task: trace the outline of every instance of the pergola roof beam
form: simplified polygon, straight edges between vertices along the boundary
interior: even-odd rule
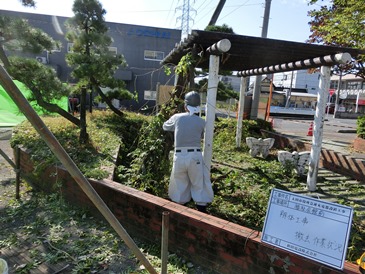
[[[336,54],[328,55],[321,57],[312,58],[304,60],[287,63],[259,68],[247,70],[237,72],[237,76],[241,77],[257,75],[268,74],[288,71],[305,69],[314,68],[321,66],[332,66],[338,64],[343,64],[347,63],[351,61],[351,54],[344,52],[346,53],[340,53]]]

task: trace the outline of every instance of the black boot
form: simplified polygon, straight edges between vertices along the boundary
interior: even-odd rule
[[[198,211],[205,213],[207,213],[206,206],[198,205],[196,205]]]

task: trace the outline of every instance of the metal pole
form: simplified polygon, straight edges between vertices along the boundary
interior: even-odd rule
[[[242,124],[244,111],[245,99],[245,94],[247,86],[248,78],[249,77],[241,77],[240,93],[239,97],[239,101],[237,113],[238,113],[237,121],[236,136],[236,146],[237,148],[241,147],[242,131]]]
[[[215,11],[214,12],[210,21],[208,24],[208,26],[211,25],[215,25],[220,14],[223,8],[226,1],[227,0],[220,0],[217,6]]]
[[[258,111],[261,92],[261,85],[262,77],[261,75],[257,75],[254,84],[254,89],[252,99],[250,117],[251,120],[256,120],[258,116]],[[263,25],[261,35],[262,39],[267,37],[269,21],[271,4],[271,0],[265,0],[265,8],[264,12]]]
[[[312,141],[312,146],[310,156],[309,169],[307,177],[307,187],[309,191],[315,191],[316,187],[318,171],[319,162],[321,153],[322,145],[323,133],[324,119],[324,115],[326,103],[326,99],[329,93],[330,77],[331,67],[327,66],[321,66],[321,72],[319,86],[319,92],[317,98],[317,105],[314,120],[313,134]]]
[[[339,77],[337,90],[336,95],[335,107],[334,112],[333,118],[336,118],[336,114],[338,110],[339,99],[341,86],[342,76],[342,71],[340,66],[339,65],[340,69],[340,75]]]
[[[206,125],[204,139],[204,149],[203,154],[205,166],[207,167],[208,171],[210,171],[212,158],[213,138],[215,115],[216,104],[216,100],[219,78],[218,80],[219,64],[220,59],[218,55],[212,55],[214,54],[218,54],[229,51],[231,44],[228,39],[222,39],[207,49],[207,51],[211,53],[209,63],[209,72],[208,83],[206,109]]]
[[[169,212],[165,211],[162,215],[162,234],[161,253],[161,262],[162,260],[161,267],[161,274],[165,274],[167,273],[168,253],[168,245],[169,225]]]
[[[260,97],[261,91],[261,85],[262,77],[261,75],[257,75],[255,79],[254,85],[254,89],[253,93],[251,106],[250,119],[252,120],[256,120],[258,116],[258,110]]]
[[[211,165],[212,156],[213,140],[214,124],[216,111],[215,112],[216,104],[216,100],[218,85],[218,81],[219,61],[220,57],[215,55],[210,55],[209,71],[208,84],[206,106],[206,125],[204,139],[204,149],[203,154],[204,158],[204,162],[209,172],[210,171]]]
[[[65,167],[81,188],[94,204],[114,229],[150,273],[157,273],[122,226],[104,202],[78,168],[61,145],[34,110],[15,84],[4,68],[0,65],[0,83],[12,99],[34,127],[51,150]]]
[[[360,91],[358,91],[356,98],[356,99],[355,113],[358,113],[358,107],[360,96]]]
[[[267,37],[269,21],[271,5],[271,0],[266,0],[265,2],[265,6],[263,22],[263,26],[262,30],[261,37],[265,38]]]

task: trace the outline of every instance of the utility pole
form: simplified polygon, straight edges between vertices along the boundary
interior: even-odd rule
[[[262,75],[257,75],[255,81],[253,95],[251,107],[250,119],[254,119],[253,120],[257,119],[258,115],[258,109],[261,90],[261,85]],[[271,4],[271,0],[266,0],[265,3],[265,7],[264,14],[262,31],[261,36],[263,38],[267,38],[268,27],[269,19]]]
[[[214,12],[208,25],[215,25],[222,10],[226,1],[227,0],[220,0],[215,11]]]
[[[268,28],[270,12],[271,6],[271,1],[273,0],[266,0],[265,5],[264,16],[263,21],[263,25],[262,30],[261,37],[266,38],[267,38]]]

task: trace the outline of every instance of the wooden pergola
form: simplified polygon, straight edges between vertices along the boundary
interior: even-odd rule
[[[316,182],[320,155],[322,144],[325,103],[329,91],[330,73],[330,68],[334,65],[351,62],[351,58],[356,59],[358,55],[365,54],[365,51],[356,49],[286,41],[216,32],[193,30],[189,36],[178,44],[161,62],[165,65],[177,65],[183,56],[189,53],[195,54],[197,58],[196,68],[209,69],[206,127],[204,142],[204,159],[209,169],[212,157],[212,145],[215,111],[215,100],[216,96],[219,70],[237,71],[237,77],[241,77],[241,86],[236,139],[237,147],[241,144],[241,130],[245,88],[248,76],[270,74],[280,72],[321,67],[320,91],[317,98],[317,107],[314,122],[314,130],[307,182],[308,189],[313,192],[316,188]],[[256,120],[260,93],[260,89],[255,89],[251,109],[251,118]],[[219,44],[225,45],[219,49]]]

